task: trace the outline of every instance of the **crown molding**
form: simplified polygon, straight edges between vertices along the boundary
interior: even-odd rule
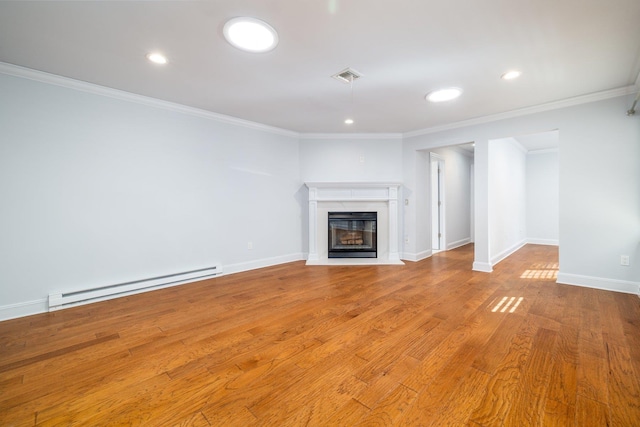
[[[49,84],[93,94],[176,112],[197,117],[279,135],[297,138],[301,135],[297,132],[270,126],[246,120],[180,104],[103,86],[28,68],[0,61],[0,74],[4,74]]]
[[[302,133],[246,120],[172,102],[124,91],[24,67],[0,61],[0,74],[9,75],[89,93],[176,112],[215,121],[302,140],[308,139],[331,140],[339,139],[354,140],[375,140],[388,139],[397,140],[475,125],[528,115],[637,93],[640,88],[640,73],[633,85],[611,90],[580,96],[524,108],[423,129],[404,133]]]
[[[398,133],[303,133],[299,134],[299,139],[308,139],[331,140],[341,139],[356,140],[392,139],[402,140],[404,134]]]
[[[570,98],[562,100],[509,111],[492,115],[484,116],[462,121],[455,122],[439,126],[404,133],[402,137],[407,138],[440,132],[469,126],[482,124],[549,111],[608,99],[635,93],[638,89],[635,85],[594,93]]]
[[[540,154],[557,153],[559,152],[559,148],[558,147],[554,147],[552,148],[547,148],[534,150],[530,150],[526,153],[529,154]]]

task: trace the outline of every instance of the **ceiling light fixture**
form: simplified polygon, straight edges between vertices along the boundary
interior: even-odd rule
[[[168,59],[164,55],[160,53],[154,52],[155,53],[150,53],[146,55],[146,58],[150,61],[156,64],[163,65],[168,63]]]
[[[350,91],[349,98],[349,111],[347,117],[344,121],[344,124],[349,125],[354,124],[353,113],[354,108],[353,105],[353,93],[354,81],[362,77],[360,73],[356,71],[351,68],[347,68],[342,71],[331,76],[333,78],[343,83],[349,84]]]
[[[517,70],[510,70],[501,75],[501,79],[506,80],[512,80],[517,78],[521,76],[521,71]]]
[[[225,39],[232,45],[237,48],[248,52],[257,53],[267,52],[275,48],[278,43],[278,35],[274,28],[262,21],[254,18],[246,17],[239,17],[228,20],[224,26],[223,31]]]
[[[453,87],[442,89],[434,91],[427,94],[425,98],[429,101],[434,103],[447,101],[452,100],[459,97],[462,93],[462,89]]]

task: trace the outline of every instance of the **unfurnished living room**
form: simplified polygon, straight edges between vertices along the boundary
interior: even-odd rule
[[[636,0],[488,1],[383,0],[190,0],[182,1],[0,1],[0,426],[576,426],[640,427],[640,3]]]

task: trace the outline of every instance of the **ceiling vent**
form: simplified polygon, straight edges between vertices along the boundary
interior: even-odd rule
[[[350,68],[348,68],[332,76],[335,79],[344,83],[350,83],[356,80],[362,76],[360,73]]]

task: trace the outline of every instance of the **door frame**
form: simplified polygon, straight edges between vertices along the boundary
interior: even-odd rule
[[[445,161],[443,157],[430,151],[430,160],[429,164],[430,170],[430,186],[431,238],[431,247],[432,253],[435,253],[446,250],[446,246],[445,195]],[[437,173],[434,167],[435,164],[437,167]]]

